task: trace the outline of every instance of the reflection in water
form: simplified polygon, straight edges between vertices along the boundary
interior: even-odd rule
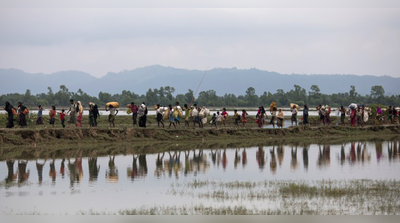
[[[65,160],[63,157],[60,168],[60,173],[62,177],[63,180],[65,176]]]
[[[309,162],[308,150],[308,146],[304,146],[303,149],[303,162],[304,168],[307,172],[308,168]]]
[[[21,183],[22,183],[28,180],[29,178],[30,173],[29,169],[28,171],[26,170],[28,161],[24,161],[20,160],[19,162],[18,160],[18,182]]]
[[[222,163],[223,169],[226,169],[227,165],[228,162],[226,153],[226,149],[224,149],[222,157]]]
[[[244,168],[246,166],[247,162],[247,155],[246,148],[244,148],[242,154],[242,167]]]
[[[319,154],[317,164],[319,168],[326,167],[328,167],[330,164],[330,145],[324,145],[321,151],[321,146],[319,146]]]
[[[256,159],[258,163],[259,169],[264,169],[265,165],[265,153],[263,147],[259,146],[257,151],[256,154]]]
[[[109,159],[108,165],[108,169],[106,171],[106,178],[108,182],[118,182],[119,177],[118,176],[118,170],[116,166],[115,165],[115,156],[110,156]]]
[[[38,174],[38,180],[39,184],[42,184],[43,180],[43,168],[45,164],[46,161],[45,161],[42,163],[41,163],[37,161],[36,162],[36,166]]]
[[[276,173],[277,168],[277,164],[275,152],[275,147],[273,147],[270,151],[271,157],[270,166],[270,170],[273,175],[277,174]]]
[[[16,161],[12,160],[7,160],[6,163],[8,171],[7,178],[5,180],[6,183],[14,182],[16,180],[17,176],[16,172],[15,174],[14,171],[14,162]]]
[[[70,176],[70,187],[73,188],[75,183],[80,183],[83,177],[82,160],[81,158],[76,158],[74,162],[72,164],[69,158],[68,161],[68,168]]]
[[[400,145],[398,141],[393,141],[395,142],[390,142],[388,145],[388,153],[389,161],[394,161],[392,160],[400,159]]]
[[[49,167],[50,165],[49,175],[52,181],[52,183],[55,183],[56,181],[56,177],[57,175],[55,165],[55,160],[53,159],[50,163]]]
[[[237,169],[237,167],[240,162],[241,158],[239,154],[240,150],[241,149],[235,149],[235,153],[234,164],[234,168]]]
[[[379,163],[383,155],[383,149],[382,142],[375,142],[375,147],[377,160]]]
[[[156,168],[154,172],[154,175],[159,178],[160,177],[162,176],[163,172],[163,159],[165,154],[164,152],[163,152],[161,157],[159,152],[156,159]]]
[[[278,160],[279,162],[279,166],[282,166],[283,161],[284,157],[284,149],[283,145],[278,145],[277,150]]]
[[[89,157],[88,160],[89,176],[89,180],[90,182],[95,181],[97,180],[100,169],[100,165],[97,165],[97,157]]]
[[[292,145],[291,152],[291,164],[290,166],[291,170],[296,170],[298,168],[297,153],[297,147],[296,145],[294,149]]]
[[[269,174],[287,177],[288,171],[296,172],[303,165],[305,171],[299,174],[307,173],[310,168],[327,169],[334,171],[334,167],[343,166],[376,165],[376,162],[371,162],[371,157],[376,158],[377,162],[392,163],[397,165],[400,160],[400,141],[376,142],[372,143],[360,142],[353,142],[346,144],[332,146],[328,145],[302,145],[302,163],[298,158],[298,145],[289,145],[291,148],[281,145],[275,145],[271,147],[267,147],[224,149],[173,151],[151,154],[132,155],[132,163],[130,167],[130,157],[126,168],[128,179],[134,180],[147,178],[148,170],[154,171],[154,177],[158,179],[164,177],[180,179],[182,174],[186,177],[197,176],[201,174],[213,174],[219,171],[233,173],[239,169],[246,170],[235,173],[250,172],[252,175],[255,169],[262,171],[269,168]],[[40,185],[45,182],[47,174],[42,175],[47,160],[37,160],[28,164],[26,160],[18,160],[18,169],[14,166],[16,161],[7,159],[4,166],[4,183],[10,183],[14,182],[23,183],[29,180],[30,173],[29,169],[36,168],[38,177],[32,180]],[[66,167],[68,171],[67,181],[72,189],[82,181],[83,175],[82,158],[69,159],[58,160],[52,159],[48,167],[48,180],[54,185],[56,181],[64,177]],[[107,182],[120,182],[116,158],[119,162],[119,156],[110,156],[104,158],[88,157],[87,164],[88,178],[88,182],[97,182],[99,177],[100,165],[108,166],[105,171],[105,178]],[[330,157],[331,147],[335,154],[336,163],[332,166]],[[232,168],[228,168],[228,159],[232,159]],[[215,171],[208,173],[211,162]],[[256,157],[247,162],[248,154]],[[147,160],[152,163],[153,167],[147,167]],[[284,160],[285,153],[291,159]],[[282,168],[282,175],[278,175]],[[121,160],[122,165],[127,165]],[[310,166],[310,158],[313,165]],[[342,167],[341,171],[347,170]]]

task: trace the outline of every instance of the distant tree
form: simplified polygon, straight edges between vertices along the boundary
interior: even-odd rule
[[[258,96],[257,96],[254,88],[253,87],[249,87],[246,91],[246,93],[245,98],[244,98],[246,102],[245,105],[250,106],[256,106],[258,103]]]
[[[383,98],[385,93],[385,91],[383,87],[379,85],[374,85],[376,86],[372,86],[371,89],[371,97],[376,98],[374,99],[379,98]]]

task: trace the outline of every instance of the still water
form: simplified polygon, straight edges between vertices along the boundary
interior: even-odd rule
[[[58,159],[16,160],[0,160],[0,214],[22,213],[61,214],[76,214],[81,211],[114,212],[124,209],[158,205],[191,205],[195,204],[218,205],[218,202],[206,199],[172,195],[169,191],[172,184],[190,182],[198,180],[239,181],[289,180],[304,180],[309,181],[327,179],[389,179],[400,180],[400,142],[360,142],[346,143],[342,145],[319,145],[313,144],[305,146],[282,145],[261,147],[204,150],[174,151],[157,154],[123,155],[100,157],[81,157]],[[250,201],[248,206],[263,205],[263,201]]]

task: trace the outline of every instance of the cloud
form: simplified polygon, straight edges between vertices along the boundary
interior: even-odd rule
[[[331,74],[342,73],[399,76],[400,42],[400,16],[399,9],[267,9],[0,9],[0,48],[0,68],[18,68],[30,72],[51,72],[74,69],[84,71],[96,76],[102,76],[110,71],[117,72],[122,70],[156,64],[192,69],[205,69],[210,65],[216,67],[256,68],[285,73],[318,73]]]

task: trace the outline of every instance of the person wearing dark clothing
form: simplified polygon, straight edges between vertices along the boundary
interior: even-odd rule
[[[308,110],[308,105],[306,105],[308,104],[304,105],[303,114],[303,124],[305,125],[309,123],[308,120],[308,115],[309,117]]]
[[[93,104],[93,111],[92,109],[93,115],[94,127],[97,127],[97,119],[100,115],[97,104]]]
[[[7,119],[8,121],[6,125],[6,128],[13,128],[14,126],[14,118],[13,109],[15,112],[15,110],[11,104],[8,101],[5,103],[4,110],[6,110],[8,115]]]
[[[19,114],[18,112],[19,119],[19,123],[20,127],[25,127],[27,126],[26,115],[27,113],[24,111],[27,109],[24,105],[23,106],[21,102],[18,102]]]

